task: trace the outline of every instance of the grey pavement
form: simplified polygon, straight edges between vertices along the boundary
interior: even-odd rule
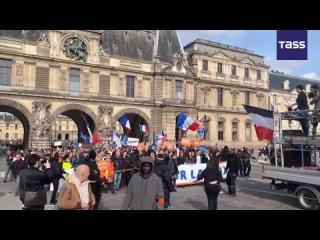
[[[258,164],[252,164],[251,178],[247,179],[241,178],[237,178],[237,197],[230,197],[226,194],[224,192],[220,193],[218,200],[218,210],[289,210],[300,209],[297,200],[293,197],[289,195],[284,191],[280,191],[272,192],[269,185],[270,181],[260,180],[260,170]],[[171,210],[207,210],[207,199],[202,185],[197,185],[195,186],[189,186],[182,188],[177,188],[177,192],[171,194]],[[0,210],[21,210],[21,203],[18,197],[13,195],[16,184],[15,182],[3,183],[3,178],[0,178]],[[109,191],[107,194],[103,193],[99,209],[104,210],[116,210],[120,209],[125,195],[125,189],[124,189],[113,194]],[[5,162],[3,157],[0,157],[0,172],[5,170]],[[228,187],[223,182],[222,187],[225,191]],[[50,210],[53,206],[46,206],[46,209]],[[51,192],[48,192],[48,200],[51,196]]]

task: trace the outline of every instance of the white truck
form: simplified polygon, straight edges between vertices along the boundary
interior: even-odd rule
[[[283,121],[294,120],[305,118],[310,122],[315,114],[320,114],[320,110],[305,110],[307,111],[274,113],[274,127],[273,160],[271,165],[261,164],[262,174],[263,179],[272,179],[271,185],[272,189],[276,190],[281,189],[287,189],[288,192],[295,195],[301,207],[306,210],[314,210],[319,208],[320,204],[320,167],[317,165],[318,161],[316,161],[320,151],[320,136],[303,136],[302,131],[298,130],[283,129]]]

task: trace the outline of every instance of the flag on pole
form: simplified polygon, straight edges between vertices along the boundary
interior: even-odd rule
[[[245,109],[249,115],[254,125],[258,139],[263,139],[267,140],[271,142],[273,141],[273,134],[274,130],[273,119],[273,112],[269,110],[259,108],[246,105],[243,105]]]
[[[117,147],[118,148],[122,147],[122,146],[119,134],[118,134],[114,132],[113,135],[113,140],[115,143]]]
[[[125,114],[120,118],[120,122],[123,128],[125,128],[127,133],[129,133],[131,130],[130,123],[128,118],[126,114]]]
[[[184,113],[180,113],[178,117],[178,120],[176,125],[178,129],[186,130],[189,129],[193,131],[197,130],[200,126],[199,123],[194,121]]]
[[[198,128],[198,137],[201,139],[205,138],[204,137],[204,129],[205,128],[202,127]]]
[[[145,133],[149,133],[149,126],[148,126],[144,124],[139,124],[140,130],[140,131]]]
[[[89,135],[89,141],[87,142],[92,143],[93,143],[93,138],[92,133],[90,129],[89,124],[84,115],[82,114],[86,127]]]

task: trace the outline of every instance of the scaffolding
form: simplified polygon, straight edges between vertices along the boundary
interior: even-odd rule
[[[314,158],[316,158],[316,153],[320,151],[320,136],[310,136],[310,133],[308,136],[284,135],[283,131],[286,129],[283,129],[283,121],[287,121],[294,120],[299,121],[299,119],[307,119],[309,124],[313,118],[320,118],[320,109],[313,110],[308,110],[285,112],[274,112],[274,142],[275,164],[276,167],[280,166],[284,168],[284,151],[297,151],[301,152],[302,167],[304,167],[304,152],[308,151],[314,153]]]

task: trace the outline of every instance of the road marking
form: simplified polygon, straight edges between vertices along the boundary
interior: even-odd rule
[[[0,178],[4,178],[5,176],[5,172],[0,172]]]

